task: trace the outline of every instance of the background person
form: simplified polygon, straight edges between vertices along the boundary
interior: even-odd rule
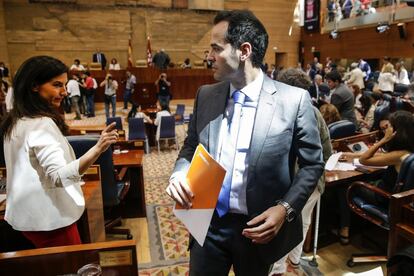
[[[117,81],[112,79],[112,75],[108,73],[105,79],[105,80],[101,82],[100,87],[105,87],[104,97],[105,111],[106,118],[110,117],[109,116],[109,112],[110,104],[112,107],[112,117],[116,117],[116,93],[118,88],[118,84]]]
[[[5,219],[14,229],[19,231],[34,244],[37,248],[44,247],[80,244],[81,242],[76,223],[84,212],[85,202],[80,184],[81,176],[108,147],[117,141],[118,135],[114,129],[115,124],[108,126],[102,133],[96,145],[80,158],[76,159],[73,150],[65,137],[68,128],[58,110],[63,99],[67,94],[65,86],[68,68],[59,60],[46,56],[37,56],[26,60],[18,70],[14,79],[14,103],[13,108],[1,125],[1,129],[4,140],[4,152],[7,171],[7,197]]]
[[[161,106],[169,106],[169,103],[172,97],[171,96],[170,88],[171,84],[172,83],[167,80],[167,74],[165,73],[161,73],[158,78],[155,82],[155,85],[158,85],[158,99]]]

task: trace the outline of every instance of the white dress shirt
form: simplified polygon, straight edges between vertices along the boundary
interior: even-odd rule
[[[7,197],[5,219],[14,229],[21,231],[49,231],[71,225],[79,219],[84,211],[85,203],[82,191],[80,186],[81,180],[79,173],[79,160],[75,158],[73,150],[68,142],[51,118],[46,117],[30,118],[25,117],[18,120],[12,131],[10,139],[5,138],[4,145],[4,150],[7,172]]]
[[[234,165],[233,166],[232,179],[230,195],[230,213],[236,213],[247,214],[246,194],[247,176],[249,160],[249,152],[250,142],[253,130],[258,101],[264,78],[263,72],[261,70],[255,80],[239,90],[247,96],[242,108],[242,114],[240,120],[240,126],[237,141]],[[228,128],[228,118],[231,118],[233,104],[231,95],[236,89],[230,84],[229,98],[224,117],[221,125],[219,137],[219,145],[216,160],[220,160],[222,150],[224,134],[225,134]]]
[[[81,96],[79,84],[76,80],[72,79],[70,80],[69,80],[66,86],[67,86],[67,92],[68,92],[70,97],[77,96]]]

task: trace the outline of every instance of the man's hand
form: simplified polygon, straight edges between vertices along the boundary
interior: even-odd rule
[[[247,223],[248,226],[252,226],[258,224],[260,224],[255,227],[251,228],[245,228],[242,233],[246,237],[252,240],[254,243],[265,244],[272,240],[276,235],[282,226],[285,220],[286,214],[286,210],[282,205],[277,205],[268,209],[248,222]]]
[[[166,189],[167,194],[178,203],[187,209],[191,208],[192,204],[191,201],[194,196],[190,189],[184,176],[182,177],[177,176],[170,180],[170,182]]]

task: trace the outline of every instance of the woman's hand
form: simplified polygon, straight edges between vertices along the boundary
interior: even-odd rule
[[[109,146],[117,142],[119,135],[116,129],[115,128],[116,124],[117,123],[113,122],[104,129],[101,133],[101,135],[96,145],[97,148],[100,154],[107,150]]]
[[[395,131],[394,133],[393,127],[390,125],[385,131],[384,137],[382,139],[384,143],[386,143],[390,141],[395,137],[396,133]]]

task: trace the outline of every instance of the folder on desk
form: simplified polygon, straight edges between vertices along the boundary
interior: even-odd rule
[[[188,210],[184,208],[179,204],[176,204],[173,212],[183,223],[191,234],[197,241],[202,246],[204,242],[216,205],[220,191],[225,175],[226,171],[207,151],[200,143],[195,152],[187,174],[187,181],[190,188],[194,195],[192,202],[192,207]]]

